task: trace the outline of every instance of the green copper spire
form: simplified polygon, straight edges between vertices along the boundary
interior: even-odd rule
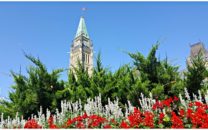
[[[80,20],[78,28],[76,34],[75,38],[81,35],[85,36],[86,38],[90,38],[89,37],[86,26],[85,21],[83,17],[81,17]]]

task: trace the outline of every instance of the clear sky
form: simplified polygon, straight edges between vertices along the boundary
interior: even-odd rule
[[[17,3],[11,2],[0,2],[0,96],[4,96],[7,97],[13,83],[13,79],[9,75],[10,71],[19,72],[21,65],[22,73],[26,75],[26,69],[31,63],[23,55],[23,50],[27,53],[40,58],[42,62],[46,65],[49,71],[58,68],[67,68],[69,64],[69,53],[70,45],[75,35],[80,17],[82,14],[81,8],[86,6],[87,10],[84,15],[89,35],[93,42],[94,46],[95,56],[100,50],[102,54],[102,60],[105,67],[109,67],[113,72],[122,65],[128,63],[132,64],[132,60],[123,51],[135,52],[140,51],[146,56],[153,45],[158,39],[161,43],[157,55],[162,59],[167,55],[171,64],[180,65],[180,70],[185,69],[185,61],[190,51],[190,45],[199,41],[202,41],[207,48],[208,46],[208,3],[198,2],[191,2],[187,3],[183,2],[165,2],[156,2],[81,2],[21,2]],[[67,79],[66,72],[63,72],[61,78],[65,80]]]

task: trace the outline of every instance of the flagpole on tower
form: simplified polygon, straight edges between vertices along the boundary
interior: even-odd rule
[[[84,17],[85,13],[87,9],[88,8],[84,7],[80,10],[82,10],[82,17]]]

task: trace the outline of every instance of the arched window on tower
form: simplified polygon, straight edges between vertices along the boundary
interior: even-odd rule
[[[85,63],[87,63],[87,54],[85,52]]]
[[[89,53],[88,55],[88,64],[89,62]]]
[[[85,52],[85,63],[87,63],[87,54]]]

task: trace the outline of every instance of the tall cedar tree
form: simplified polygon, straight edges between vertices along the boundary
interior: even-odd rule
[[[187,72],[185,72],[185,80],[186,86],[188,90],[189,94],[190,93],[198,94],[198,90],[200,90],[205,89],[202,87],[207,87],[203,85],[203,81],[208,77],[208,69],[207,71],[205,64],[206,66],[206,62],[204,58],[205,58],[202,52],[200,50],[199,53],[195,56],[191,58],[191,64],[187,64]],[[192,98],[192,95],[191,96]]]
[[[64,83],[63,81],[59,81],[59,74],[64,70],[60,69],[54,70],[50,73],[48,72],[46,68],[39,59],[25,54],[26,58],[30,60],[35,66],[30,66],[27,70],[28,76],[25,76],[20,73],[16,73],[12,72],[12,75],[14,79],[15,84],[12,86],[13,90],[13,91],[9,93],[9,97],[11,101],[11,102],[6,103],[11,107],[12,106],[13,113],[20,112],[20,114],[24,115],[26,118],[31,116],[31,114],[37,114],[37,112],[40,108],[41,105],[43,109],[43,112],[45,112],[47,108],[54,112],[55,112],[56,107],[60,109],[60,103],[63,98],[57,98],[56,94],[58,90],[63,90],[64,88]]]
[[[149,53],[147,57],[146,57],[139,52],[135,53],[128,53],[130,57],[134,60],[134,64],[139,73],[142,82],[149,82],[148,89],[148,91],[151,91],[154,95],[155,96],[159,96],[160,94],[160,98],[164,98],[164,96],[169,96],[173,95],[171,92],[172,86],[173,88],[176,82],[176,81],[180,80],[179,74],[178,71],[178,66],[174,66],[168,63],[167,57],[163,60],[158,59],[156,56],[156,52],[159,46],[158,42],[157,44],[153,46]]]

